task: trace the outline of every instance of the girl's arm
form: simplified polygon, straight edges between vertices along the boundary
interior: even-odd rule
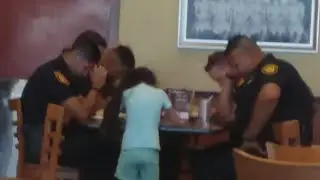
[[[165,108],[164,114],[165,112],[163,122],[167,124],[178,125],[182,125],[184,121],[179,117],[178,113],[175,109],[171,107],[172,108],[166,109]]]
[[[162,90],[161,90],[163,103],[164,115],[164,120],[163,118],[164,123],[167,123],[175,125],[181,125],[183,122],[179,116],[177,111],[172,107],[172,104],[167,94]]]

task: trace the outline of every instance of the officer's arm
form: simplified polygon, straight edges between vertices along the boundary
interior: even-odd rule
[[[112,97],[105,97],[107,98],[102,97],[101,93],[99,93],[95,90],[91,90],[88,94],[84,99],[83,103],[86,105],[88,110],[91,115],[100,110],[106,107],[111,98]]]
[[[101,97],[103,96],[99,93],[96,98],[96,101],[94,105],[92,110],[90,111],[93,113],[106,107],[107,106],[111,99],[111,97],[105,97],[107,98]]]
[[[77,97],[73,96],[64,101],[62,104],[65,108],[70,114],[70,116],[71,116],[83,123],[88,122],[89,116],[90,116],[90,112],[88,111],[87,106],[83,104],[81,100]]]
[[[281,93],[281,88],[285,83],[289,74],[287,69],[284,70],[285,66],[280,68],[277,64],[267,64],[261,68],[261,75],[258,80],[263,84],[259,92],[254,105],[253,110],[248,128],[244,131],[243,138],[249,140],[255,140],[266,124],[272,115],[274,110],[278,103]]]
[[[281,93],[281,89],[277,84],[273,83],[268,83],[264,85],[263,86],[260,91],[257,98],[253,109],[253,113],[248,127],[243,135],[243,138],[249,140],[255,140],[264,127],[267,122],[270,118],[278,102]]]
[[[112,96],[116,90],[112,83],[110,84],[111,83],[107,81],[105,85],[104,85],[100,91],[100,93],[98,93],[96,97],[96,101],[91,111],[93,113],[94,113],[99,110],[104,109],[108,105],[111,100]]]
[[[79,97],[71,97],[64,101],[63,104],[66,109],[71,112],[71,116],[75,117],[78,120],[82,122],[88,122],[89,118],[92,114],[93,113],[92,110],[96,102],[98,94],[97,90],[90,90],[86,97],[80,99]]]
[[[86,122],[90,119],[88,117],[91,115],[90,110],[94,104],[95,98],[98,92],[94,90],[90,91],[87,97],[83,97],[75,96],[75,95],[70,87],[70,83],[68,79],[60,72],[53,72],[44,77],[47,79],[43,79],[45,85],[48,89],[48,98],[52,99],[59,104],[64,106],[66,111],[68,115],[68,117],[74,117],[78,120],[82,122]]]
[[[229,122],[234,120],[235,117],[234,114],[235,105],[232,100],[232,93],[233,85],[231,79],[230,82],[228,82],[221,87],[221,90],[216,106],[215,105],[216,110],[215,114],[213,116],[215,120],[215,123],[220,124],[225,124]]]

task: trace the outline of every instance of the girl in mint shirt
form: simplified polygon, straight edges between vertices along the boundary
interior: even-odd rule
[[[169,119],[178,123],[178,125],[181,121],[176,112],[172,107],[172,105],[166,93],[162,89],[156,88],[156,78],[153,72],[144,67],[139,67],[132,71],[126,80],[127,80],[129,88],[123,92],[122,99],[123,106],[125,107],[127,116],[125,130],[122,141],[121,151],[115,176],[120,180],[159,180],[159,153],[160,149],[159,136],[159,127],[162,109],[168,115]]]

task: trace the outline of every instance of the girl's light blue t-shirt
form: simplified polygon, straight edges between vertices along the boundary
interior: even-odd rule
[[[159,126],[161,114],[162,109],[168,109],[172,107],[172,105],[166,93],[161,89],[150,86],[144,83],[141,83],[127,90],[123,94],[123,104],[126,110],[126,123],[124,135],[122,141],[122,149],[143,148],[147,148],[160,149],[159,136]]]

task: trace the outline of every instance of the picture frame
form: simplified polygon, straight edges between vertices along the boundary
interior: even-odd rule
[[[179,0],[178,34],[177,43],[178,48],[207,49],[216,50],[220,50],[224,49],[229,38],[236,35],[245,35],[250,37],[255,40],[260,47],[266,52],[301,53],[317,53],[319,48],[319,0]]]

